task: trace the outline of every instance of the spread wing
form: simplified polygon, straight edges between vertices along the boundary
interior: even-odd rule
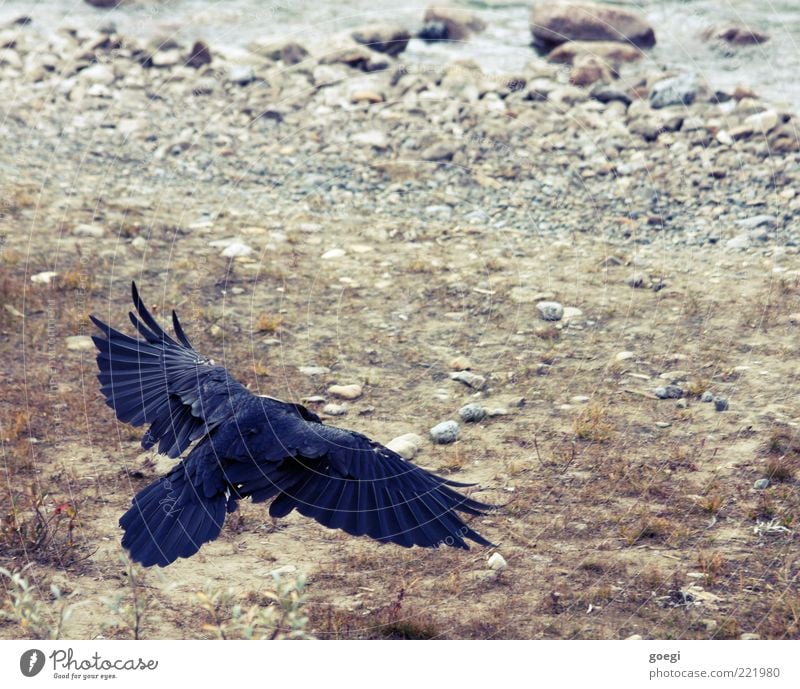
[[[239,497],[250,496],[255,503],[275,497],[270,507],[271,517],[283,517],[294,509],[326,526],[359,536],[366,535],[383,542],[393,542],[406,547],[414,546],[435,547],[446,545],[467,549],[466,539],[485,546],[493,545],[464,522],[459,512],[469,515],[482,515],[495,507],[464,496],[452,488],[466,485],[439,477],[409,462],[396,453],[360,434],[287,415],[279,423],[262,421],[260,427],[241,432],[223,454],[225,479]]]
[[[228,374],[224,368],[215,365],[192,348],[174,311],[172,317],[176,340],[167,334],[147,310],[139,295],[136,285],[132,282],[132,298],[137,313],[129,312],[130,320],[143,339],[134,338],[117,331],[92,315],[91,319],[104,336],[92,336],[97,349],[98,378],[108,406],[113,408],[118,419],[136,426],[151,424],[142,439],[142,445],[146,450],[158,443],[158,451],[176,458],[195,440],[203,436],[234,414],[237,399],[251,394]]]

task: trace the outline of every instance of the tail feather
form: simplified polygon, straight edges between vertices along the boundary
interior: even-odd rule
[[[217,538],[222,527],[227,509],[228,495],[223,492],[208,498],[189,482],[183,469],[179,468],[145,488],[134,498],[132,507],[122,516],[119,523],[125,532],[122,542],[133,560],[145,566],[166,566],[180,557],[186,558],[196,553],[203,544]]]

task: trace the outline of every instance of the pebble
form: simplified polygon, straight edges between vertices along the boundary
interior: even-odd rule
[[[44,271],[31,276],[31,282],[39,284],[50,284],[53,278],[57,277],[58,273],[53,271]]]
[[[89,351],[94,349],[94,344],[90,336],[70,336],[66,338],[67,349],[71,351]]]
[[[552,301],[542,301],[537,303],[536,307],[542,319],[548,321],[558,321],[562,319],[564,315],[564,308],[560,303]]]
[[[331,395],[340,399],[353,400],[358,399],[363,394],[362,386],[355,384],[349,384],[347,385],[333,385],[328,388],[327,392]]]
[[[240,86],[245,86],[255,81],[256,77],[253,68],[247,65],[236,65],[230,68],[228,75],[228,79],[230,82]]]
[[[508,409],[504,407],[496,407],[498,408],[493,408],[487,411],[487,417],[494,418],[508,415],[509,413]]]
[[[82,236],[86,237],[99,238],[103,237],[105,233],[105,229],[101,226],[97,225],[83,224],[79,224],[74,228],[72,233],[77,236]]]
[[[753,127],[757,132],[765,134],[773,130],[779,123],[779,118],[778,113],[774,110],[765,110],[765,111],[748,116],[745,120],[745,122]]]
[[[108,86],[115,81],[115,76],[113,71],[108,66],[97,63],[85,69],[80,72],[80,77],[85,80],[93,84],[100,84]]]
[[[330,260],[340,258],[346,256],[346,250],[339,248],[336,248],[326,251],[321,257],[322,260]]]
[[[450,373],[450,378],[460,382],[474,389],[481,390],[486,386],[486,381],[485,377],[474,373],[470,371],[461,371],[457,372]]]
[[[476,403],[470,403],[460,408],[458,414],[465,423],[480,422],[486,415],[486,410],[480,405]]]
[[[684,392],[681,387],[674,385],[667,385],[655,389],[654,392],[657,397],[661,399],[677,399],[683,396]]]
[[[729,409],[729,403],[727,399],[723,397],[716,397],[713,399],[716,411],[721,412],[725,411]]]
[[[507,562],[503,556],[499,553],[495,552],[488,558],[487,562],[487,566],[492,570],[497,571],[501,571],[507,568]]]
[[[444,162],[452,160],[452,159],[455,154],[455,149],[447,144],[439,143],[431,146],[423,151],[420,156],[422,160],[430,162]]]
[[[629,287],[638,289],[639,288],[644,288],[648,280],[648,276],[643,273],[634,273],[626,279],[626,283]]]
[[[406,459],[411,459],[418,454],[424,443],[424,439],[419,435],[415,433],[407,433],[393,439],[386,444],[386,447],[400,455]]]
[[[562,318],[563,322],[568,323],[579,320],[583,315],[583,313],[581,309],[574,307],[563,307],[563,314]]]
[[[700,401],[704,403],[709,403],[713,401],[714,399],[714,394],[707,390],[702,393],[702,394],[700,398]]]
[[[625,361],[634,358],[635,354],[631,351],[622,351],[615,356],[615,360],[619,362]]]
[[[762,478],[754,481],[753,488],[756,490],[763,490],[769,487],[771,481],[767,478]]]
[[[662,80],[653,85],[650,95],[650,103],[653,108],[658,109],[673,106],[687,106],[693,103],[702,87],[701,82],[696,74],[687,74]]]
[[[221,256],[229,258],[247,256],[253,252],[253,248],[245,243],[239,242],[232,242],[222,251]]]
[[[388,138],[382,131],[372,130],[371,131],[359,132],[353,135],[352,139],[355,143],[366,146],[370,146],[380,150],[387,149],[389,146]]]
[[[762,637],[758,634],[754,633],[742,633],[739,638],[741,640],[761,640]]]
[[[438,424],[430,429],[430,436],[434,443],[441,444],[447,444],[455,442],[458,438],[459,434],[459,426],[457,422],[452,420],[449,420]]]
[[[328,367],[320,366],[301,366],[298,370],[303,374],[309,376],[314,376],[327,375],[332,371]]]
[[[764,226],[774,228],[778,219],[773,215],[762,214],[742,219],[736,221],[736,224],[741,227],[752,230]]]
[[[588,396],[581,395],[577,395],[570,398],[570,402],[574,404],[585,404],[589,402],[591,398]]]
[[[449,366],[451,371],[467,371],[472,368],[472,364],[470,360],[465,356],[458,356],[451,360]]]
[[[725,245],[727,249],[731,249],[736,250],[749,248],[751,244],[751,239],[749,233],[743,233],[732,238],[726,241]]]
[[[343,404],[330,403],[325,405],[322,409],[323,414],[330,416],[342,416],[347,414],[348,409],[347,405]]]

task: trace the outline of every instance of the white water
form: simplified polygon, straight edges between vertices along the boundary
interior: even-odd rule
[[[96,10],[81,0],[0,0],[0,23],[23,14],[33,17],[34,25],[47,30],[65,24],[96,28],[112,20],[122,33],[143,36],[176,35],[188,42],[201,37],[213,45],[243,46],[257,38],[292,37],[308,46],[338,32],[370,22],[398,22],[416,30],[430,0],[397,3],[389,0],[320,0],[301,2],[294,0],[167,0],[109,10]],[[658,44],[648,57],[656,64],[701,73],[715,89],[731,89],[738,84],[749,85],[762,97],[800,109],[800,0],[629,0],[615,3],[638,9],[655,26]],[[530,2],[495,0],[461,2],[481,14],[490,28],[463,45],[432,45],[413,39],[403,59],[444,62],[457,57],[472,57],[487,71],[511,71],[523,65],[532,55],[528,22]],[[740,50],[728,57],[699,39],[703,29],[732,20],[770,33],[770,42]]]

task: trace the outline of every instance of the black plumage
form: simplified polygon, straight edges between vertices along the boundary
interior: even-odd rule
[[[177,459],[195,442],[193,449],[168,474],[140,491],[119,523],[125,532],[121,542],[133,559],[146,566],[170,564],[180,557],[190,557],[205,543],[218,537],[227,513],[235,511],[239,500],[248,496],[254,503],[272,499],[270,516],[283,517],[294,509],[328,527],[407,547],[447,545],[467,549],[467,539],[488,547],[492,544],[467,525],[459,514],[481,515],[493,507],[460,494],[454,488],[467,486],[429,473],[360,433],[324,425],[316,414],[300,405],[255,395],[192,348],[174,311],[172,317],[176,340],[169,336],[148,312],[133,283],[132,294],[136,312],[128,314],[142,340],[124,334],[90,316],[103,335],[94,335],[102,394],[119,419],[135,426],[150,424],[141,444]]]

